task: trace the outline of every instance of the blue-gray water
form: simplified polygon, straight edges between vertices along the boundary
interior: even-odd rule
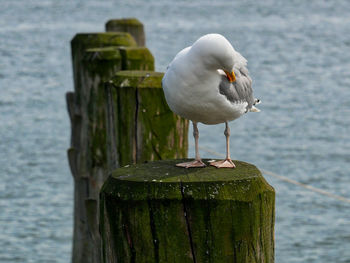
[[[73,201],[73,184],[66,158],[66,150],[69,145],[70,129],[64,96],[66,92],[73,89],[70,50],[70,41],[77,32],[103,31],[105,22],[111,18],[138,17],[146,26],[147,45],[155,56],[157,70],[164,71],[167,64],[178,51],[206,33],[216,32],[225,35],[246,58],[254,83],[255,95],[263,101],[260,114],[249,114],[231,123],[231,151],[234,158],[254,163],[259,167],[346,197],[350,196],[349,162],[350,158],[350,7],[349,1],[279,1],[275,0],[253,1],[141,1],[110,1],[86,0],[68,1],[46,0],[2,0],[0,11],[0,262],[70,262]],[[350,262],[350,206],[265,175],[277,191],[276,210],[276,262]],[[223,125],[211,126],[200,125],[200,145],[224,152],[225,144]],[[211,157],[209,153],[202,152],[203,157]]]

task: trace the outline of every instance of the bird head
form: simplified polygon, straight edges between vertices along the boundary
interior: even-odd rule
[[[192,47],[190,51],[197,55],[195,57],[200,59],[200,64],[204,66],[208,70],[216,70],[220,69],[224,71],[227,77],[230,82],[234,82],[236,79],[233,69],[243,63],[243,65],[247,61],[237,52],[234,49],[227,39],[223,36],[219,34],[207,34],[197,40]]]

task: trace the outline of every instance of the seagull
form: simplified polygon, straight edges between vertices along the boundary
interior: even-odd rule
[[[228,122],[236,119],[248,112],[259,112],[260,110],[254,106],[261,101],[253,97],[252,80],[246,67],[247,61],[241,54],[236,51],[225,37],[219,34],[208,34],[201,37],[191,46],[185,48],[178,53],[169,65],[162,80],[162,85],[167,103],[173,112],[182,117],[191,120],[193,125],[193,134],[195,141],[195,160],[190,162],[180,163],[175,166],[188,168],[195,167],[205,167],[206,165],[200,158],[198,146],[199,133],[197,125],[200,122],[204,124],[211,125],[225,123],[226,149],[226,156],[225,160],[210,162],[210,165],[220,168],[235,168],[235,164],[231,161],[229,144],[230,130]]]

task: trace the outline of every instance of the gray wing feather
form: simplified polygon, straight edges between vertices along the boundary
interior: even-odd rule
[[[219,92],[227,98],[231,103],[246,102],[248,103],[247,107],[247,111],[252,108],[255,101],[254,96],[253,98],[252,81],[249,76],[248,71],[244,66],[237,72],[235,72],[236,77],[236,81],[234,83],[230,83],[227,78],[227,77],[223,75],[219,87]]]

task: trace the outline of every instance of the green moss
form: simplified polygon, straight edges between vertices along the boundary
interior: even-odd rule
[[[120,52],[117,47],[105,47],[101,48],[93,48],[85,50],[81,65],[81,69],[80,73],[84,76],[81,84],[83,88],[80,93],[80,95],[84,100],[82,105],[82,109],[84,113],[84,129],[87,136],[84,145],[85,149],[84,154],[87,156],[85,165],[90,172],[98,167],[107,170],[107,138],[106,109],[105,105],[106,101],[106,97],[104,83],[106,81],[116,72],[121,69],[121,64],[122,64]]]
[[[83,59],[87,61],[91,62],[95,60],[109,60],[120,59],[122,62],[122,70],[154,70],[154,57],[148,49],[144,47],[127,47],[107,46],[109,47],[90,48],[86,49],[83,55]]]
[[[261,172],[254,165],[240,161],[234,161],[237,167],[236,169],[217,169],[212,166],[201,168],[184,169],[174,166],[176,164],[187,160],[185,159],[181,159],[177,160],[165,160],[154,162],[150,162],[141,164],[127,165],[113,171],[112,176],[118,180],[119,176],[122,181],[125,176],[129,180],[137,182],[138,181],[148,180],[150,181],[154,180],[159,183],[159,179],[165,182],[219,182],[226,181],[249,180],[252,178],[261,177]],[[204,159],[205,162],[208,162],[208,159]]]
[[[147,47],[121,47],[120,49],[122,53],[126,54],[126,57],[129,59],[135,60],[139,60],[143,59],[149,61],[154,61],[154,58],[152,54]]]
[[[108,27],[113,25],[113,26],[117,25],[121,25],[126,26],[124,25],[133,26],[141,26],[143,25],[138,19],[134,18],[126,18],[122,19],[117,19],[109,20],[106,24]]]
[[[92,62],[95,60],[113,60],[117,59],[122,60],[122,57],[119,50],[117,46],[109,46],[111,47],[93,48],[86,49],[83,59],[88,61]]]
[[[235,161],[236,169],[220,169],[210,166],[203,168],[199,168],[187,169],[176,167],[175,164],[186,160],[165,160],[140,164],[129,165],[115,170],[112,174],[112,178],[118,181],[117,185],[120,187],[125,184],[127,188],[131,183],[133,187],[139,187],[144,190],[145,184],[148,187],[157,187],[157,196],[150,197],[143,190],[141,196],[128,196],[128,198],[160,198],[163,196],[169,198],[170,191],[175,191],[174,196],[179,197],[179,185],[184,186],[184,195],[197,199],[222,199],[224,200],[232,198],[231,192],[234,191],[236,200],[240,200],[244,201],[251,200],[258,193],[272,189],[263,178],[260,171],[253,165],[239,161]],[[164,194],[161,190],[165,190]]]
[[[176,158],[182,158],[187,156],[188,142],[188,121],[174,114],[167,105],[161,85],[163,73],[148,71],[119,71],[111,80],[108,84],[110,90],[114,88],[117,94],[117,100],[112,102],[109,108],[116,113],[118,121],[114,130],[117,131],[118,142],[119,164],[122,165],[150,160],[154,160]]]
[[[134,39],[130,34],[121,32],[109,32],[107,33],[82,33],[78,34],[72,39],[71,44],[73,64],[74,82],[74,86],[76,94],[76,103],[80,106],[82,102],[82,94],[83,92],[82,81],[84,78],[82,74],[82,62],[86,54],[86,49],[106,47],[113,46],[136,46],[136,43]],[[118,56],[115,52],[113,56]],[[105,56],[108,56],[108,51]]]
[[[153,160],[177,158],[182,158],[187,156],[188,145],[187,141],[188,125],[188,120],[186,120],[173,113],[169,108],[166,102],[163,91],[162,89],[146,88],[138,89],[138,122],[144,123],[140,128],[138,140],[142,142],[143,148],[138,154],[137,162],[143,162],[149,160]],[[152,159],[148,158],[152,152]]]
[[[237,169],[217,169],[212,167],[188,169],[175,167],[176,163],[185,160],[166,160],[128,166],[115,170],[109,178],[101,191],[101,199],[103,203],[108,204],[107,214],[101,214],[101,221],[109,221],[114,231],[110,234],[104,232],[105,227],[101,228],[103,235],[109,236],[108,243],[113,245],[111,249],[120,262],[231,262],[274,262],[274,190],[264,179],[258,169],[253,165],[244,162],[236,161]]]
[[[82,61],[81,62],[82,70],[82,74],[85,76],[83,85],[86,85],[85,89],[89,89],[88,85],[93,85],[94,81],[97,81],[103,90],[104,82],[110,79],[110,77],[122,68],[122,58],[118,48],[114,47],[105,47],[103,48],[94,48],[88,49],[84,52]],[[105,101],[100,101],[103,103]]]
[[[143,25],[141,22],[136,19],[119,19],[115,20],[111,20],[107,22],[106,27],[106,31],[115,32],[127,32],[131,34],[135,39],[138,45],[140,46],[144,46],[145,44],[145,36],[144,32]]]
[[[123,32],[108,32],[104,33],[80,33],[75,35],[71,42],[73,52],[75,49],[78,45],[80,48],[91,48],[111,46],[135,46],[137,45],[133,37],[129,33]]]
[[[164,73],[149,71],[141,71],[137,70],[129,71],[124,70],[126,71],[120,71],[115,74],[111,79],[111,81],[116,87],[127,88],[131,87],[144,88],[161,88],[161,81],[163,77]]]
[[[119,142],[117,151],[118,153],[118,161],[119,165],[132,162],[136,157],[136,145],[135,141],[136,133],[135,126],[136,106],[135,104],[137,100],[136,97],[136,88],[130,88],[128,89],[117,89],[117,99],[115,107],[118,109],[118,113],[116,127],[117,132],[116,137],[118,137],[118,142]]]
[[[121,47],[120,50],[121,54],[123,58],[123,70],[154,70],[154,58],[152,54],[147,47]]]

